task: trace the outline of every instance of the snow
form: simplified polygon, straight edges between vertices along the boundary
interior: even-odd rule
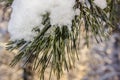
[[[75,12],[76,15],[80,15],[80,9],[76,9]]]
[[[106,8],[107,7],[107,3],[106,0],[94,0],[94,3],[99,7],[102,9]]]
[[[61,0],[56,0],[53,2],[57,2],[54,4],[57,4],[56,7],[55,7],[51,9],[51,13],[50,17],[51,21],[50,19],[52,25],[56,25],[61,26],[67,25],[67,26],[71,27],[72,23],[72,19],[74,18],[75,14],[74,9],[73,11],[73,7],[75,4],[75,0],[63,0],[65,1]]]
[[[72,19],[74,18],[75,14],[75,9],[74,11],[73,7],[75,4],[75,0],[14,0],[13,4],[12,5],[13,10],[12,12],[10,22],[9,20],[8,30],[10,34],[11,38],[12,41],[16,40],[20,40],[23,39],[27,41],[31,41],[35,37],[37,33],[33,32],[33,28],[38,27],[41,29],[44,27],[41,23],[42,21],[42,15],[47,13],[48,12],[50,13],[50,17],[51,25],[60,26],[60,27],[64,25],[70,26],[68,27],[70,28],[72,24]]]
[[[99,8],[103,9],[107,7],[107,3],[106,0],[95,0],[92,2],[94,2],[96,6],[101,7]],[[90,8],[90,4],[88,0],[79,0],[79,2],[83,3],[81,4],[86,4],[88,8]]]
[[[32,41],[37,34],[37,33],[33,31],[33,28],[38,27],[41,29],[43,29],[44,25],[42,25],[42,15],[46,14],[48,11],[50,14],[50,21],[52,26],[60,26],[58,27],[64,26],[68,26],[69,30],[71,30],[72,23],[72,19],[73,21],[75,15],[79,15],[80,14],[80,10],[78,9],[73,9],[73,7],[75,4],[75,0],[14,0],[13,4],[12,5],[13,10],[11,16],[11,18],[8,25],[8,31],[10,34],[11,39],[12,41],[19,40],[23,39],[27,41]],[[107,5],[107,4],[106,0],[94,0],[93,2],[99,7],[102,9],[104,9]],[[85,2],[89,8],[90,6],[88,0],[78,0],[83,3]]]

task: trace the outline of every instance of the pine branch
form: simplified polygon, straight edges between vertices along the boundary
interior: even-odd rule
[[[57,80],[59,80],[64,70],[65,70],[69,71],[74,65],[76,58],[78,58],[78,49],[79,43],[78,39],[80,35],[81,31],[81,27],[84,28],[86,34],[85,33],[86,39],[86,44],[89,45],[90,33],[93,35],[97,42],[102,41],[103,36],[105,39],[108,35],[105,34],[105,29],[104,27],[105,25],[110,29],[114,28],[114,26],[111,22],[109,18],[108,16],[107,18],[107,11],[101,9],[94,4],[92,0],[88,0],[89,4],[90,2],[90,6],[89,8],[87,4],[84,4],[76,0],[76,4],[74,7],[74,9],[80,9],[80,14],[75,16],[72,22],[71,30],[69,30],[67,25],[65,25],[61,27],[56,25],[52,26],[51,25],[49,15],[49,13],[43,15],[43,20],[42,24],[45,26],[41,31],[40,29],[36,27],[33,31],[38,32],[37,36],[35,37],[33,41],[29,41],[29,42],[22,40],[10,41],[8,44],[8,45],[7,49],[12,51],[13,50],[17,49],[19,51],[18,53],[13,60],[10,65],[13,66],[18,62],[24,58],[26,58],[26,61],[24,65],[26,65],[29,60],[30,60],[33,54],[35,57],[31,59],[33,59],[33,70],[39,70],[40,74],[40,79],[43,80],[44,80],[44,77],[46,69],[49,67],[51,68],[50,77],[49,79],[51,79],[51,75],[54,74],[56,74],[57,78]],[[82,26],[80,26],[84,24],[84,27]],[[112,1],[111,2],[112,4]],[[109,13],[109,10],[108,11]]]

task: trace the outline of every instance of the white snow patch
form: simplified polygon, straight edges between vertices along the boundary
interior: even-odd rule
[[[41,30],[44,26],[41,24],[42,20],[42,15],[47,13],[48,11],[50,14],[50,20],[52,25],[54,25],[61,26],[66,25],[70,27],[71,27],[72,23],[72,19],[74,18],[75,14],[75,9],[74,11],[73,7],[75,4],[75,0],[14,0],[13,5],[12,3],[13,13],[12,11],[10,22],[9,20],[8,30],[11,36],[11,40],[19,40],[23,39],[27,41],[33,40],[33,39],[36,35],[36,33],[32,31],[34,29],[32,28],[39,27]]]
[[[107,7],[107,3],[106,0],[94,0],[94,3],[99,7],[102,9],[106,8]]]
[[[76,9],[75,12],[76,15],[80,15],[80,11],[81,13],[80,9]]]

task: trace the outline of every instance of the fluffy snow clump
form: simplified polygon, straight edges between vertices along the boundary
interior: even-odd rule
[[[48,12],[50,13],[50,17],[51,25],[56,25],[62,27],[60,26],[66,25],[70,27],[71,27],[72,23],[72,19],[74,18],[75,14],[75,9],[74,11],[73,7],[75,4],[75,0],[14,0],[13,4],[12,5],[13,10],[11,16],[11,18],[9,22],[8,29],[9,32],[11,37],[11,40],[19,40],[23,39],[27,41],[29,41],[33,40],[33,39],[36,35],[36,33],[32,31],[34,29],[32,28],[39,27],[41,29],[45,26],[41,24],[42,20],[42,15],[46,14]]]

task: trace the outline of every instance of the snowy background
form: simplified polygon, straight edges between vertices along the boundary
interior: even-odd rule
[[[15,67],[10,67],[9,65],[11,60],[13,59],[14,55],[13,53],[8,53],[10,52],[6,51],[4,47],[2,46],[0,46],[0,80],[22,80],[22,71],[20,67],[20,65],[18,65]],[[9,7],[5,7],[5,4],[7,3],[3,2],[1,3],[0,4],[0,44],[2,45],[2,43],[6,43],[8,41],[9,37],[9,35],[7,29],[8,22],[9,18],[9,13],[10,15],[11,9]]]

